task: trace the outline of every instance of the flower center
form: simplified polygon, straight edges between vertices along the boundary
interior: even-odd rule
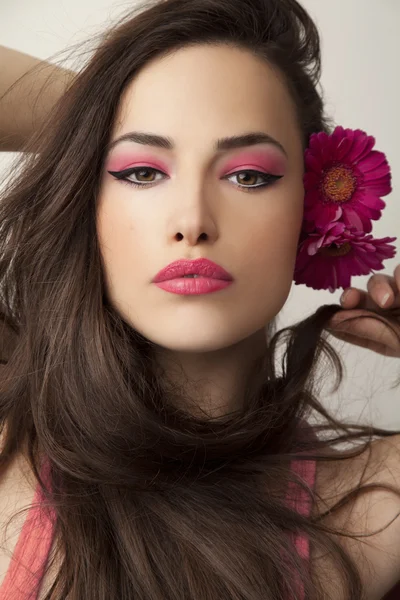
[[[348,241],[339,246],[333,244],[329,246],[323,247],[318,253],[324,256],[331,257],[346,256],[351,250],[351,245]]]
[[[322,191],[325,197],[329,201],[339,203],[343,203],[350,200],[357,186],[357,181],[350,167],[342,165],[335,165],[326,172],[322,184]]]

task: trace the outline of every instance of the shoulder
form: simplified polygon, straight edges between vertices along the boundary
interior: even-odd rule
[[[10,462],[2,470],[0,474],[0,531],[7,525],[8,520],[14,512],[29,505],[34,495],[36,488],[36,480],[34,474],[27,461],[26,457],[21,453],[14,456]],[[0,435],[0,451],[3,447],[4,430]]]
[[[400,435],[393,436],[373,441],[369,449],[354,458],[335,460],[339,453],[332,450],[332,460],[317,464],[315,486],[317,501],[312,511],[313,515],[325,513],[360,484],[361,486],[374,484],[377,488],[367,490],[359,494],[347,504],[322,519],[323,523],[334,529],[340,529],[359,536],[355,540],[347,537],[335,536],[335,540],[346,550],[359,568],[367,600],[380,600],[400,579],[400,497],[393,492],[379,488],[380,484],[391,486],[400,491]],[[340,594],[340,575],[334,576],[335,566],[328,556],[318,557],[312,549],[310,555],[315,576],[321,577],[321,586],[337,600],[345,600]],[[322,579],[328,571],[329,581]]]

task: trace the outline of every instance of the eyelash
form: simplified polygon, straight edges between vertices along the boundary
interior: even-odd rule
[[[116,172],[108,171],[110,174],[123,183],[138,188],[145,188],[153,186],[156,182],[155,181],[147,183],[136,183],[128,180],[127,177],[131,175],[144,170],[164,174],[163,172],[157,169],[149,167],[136,167]],[[277,180],[283,177],[261,172],[256,170],[243,170],[232,173],[228,176],[224,177],[225,180],[235,175],[238,175],[244,173],[249,173],[258,175],[267,180],[264,184],[251,187],[238,184],[234,185],[245,192],[251,192],[268,187]]]

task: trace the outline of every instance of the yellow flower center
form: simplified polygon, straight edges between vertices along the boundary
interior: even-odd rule
[[[346,242],[340,246],[339,247],[334,244],[330,246],[324,247],[319,251],[319,254],[324,255],[322,256],[333,257],[344,256],[348,254],[351,250],[351,244],[348,242]]]
[[[322,183],[322,190],[327,200],[338,203],[343,203],[350,200],[357,186],[357,180],[354,175],[352,169],[343,165],[335,165],[325,173]]]

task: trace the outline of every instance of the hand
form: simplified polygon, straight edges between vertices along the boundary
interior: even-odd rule
[[[393,276],[381,274],[375,274],[369,279],[366,292],[357,288],[347,288],[344,292],[348,292],[345,299],[341,302],[343,309],[334,315],[328,324],[327,329],[334,337],[355,345],[370,349],[385,356],[396,357],[400,358],[400,263],[396,268]],[[366,319],[361,318],[347,323],[342,322],[347,319],[353,317],[363,317],[372,313],[379,314],[382,320],[368,318]],[[399,340],[385,323],[390,323],[397,333]],[[382,306],[382,299],[388,294],[386,303]]]

